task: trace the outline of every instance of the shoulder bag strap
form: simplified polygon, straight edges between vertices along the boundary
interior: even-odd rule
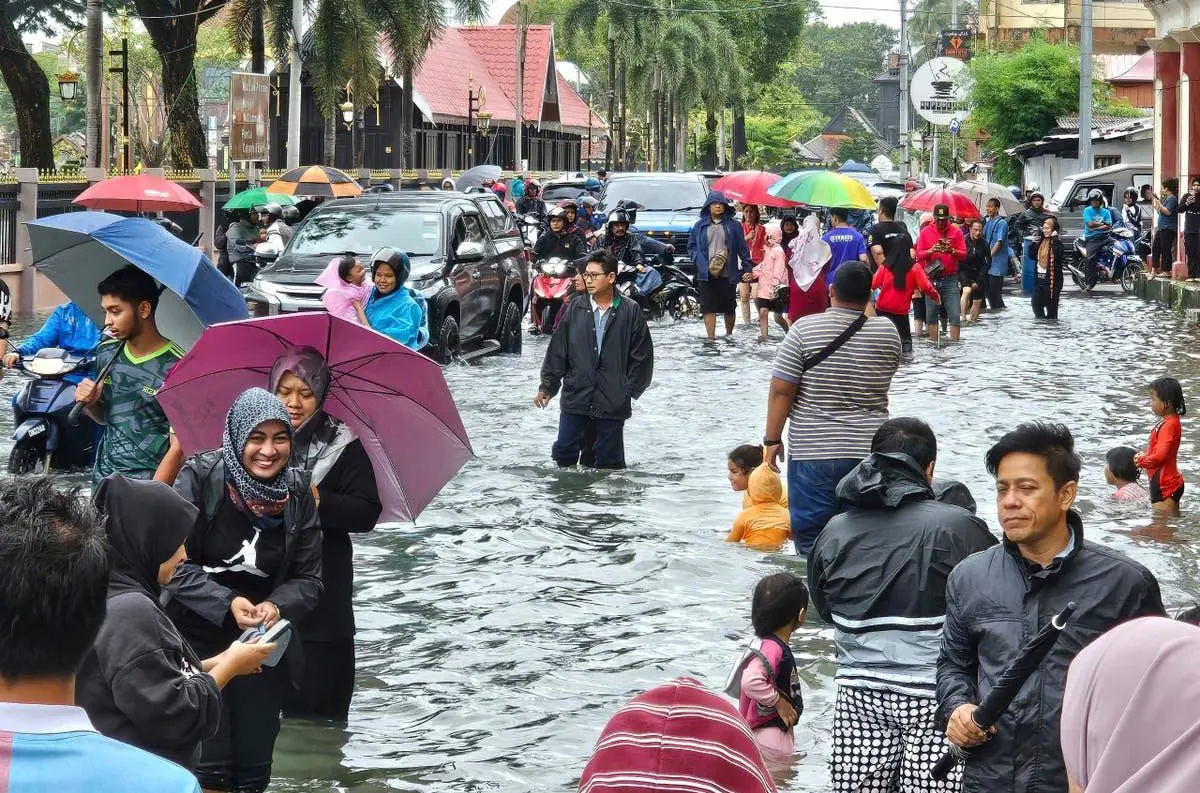
[[[802,372],[806,372],[819,365],[823,362],[854,336],[865,324],[868,318],[866,314],[862,314],[852,322],[835,338],[824,348],[811,357],[806,358],[802,365]]]

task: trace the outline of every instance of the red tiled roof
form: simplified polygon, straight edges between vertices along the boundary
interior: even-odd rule
[[[1154,51],[1147,51],[1138,58],[1132,65],[1108,78],[1108,83],[1154,83]]]
[[[486,99],[485,110],[491,113],[494,121],[515,122],[516,28],[512,25],[451,27],[444,29],[428,49],[414,80],[416,91],[428,101],[436,120],[465,119],[467,107],[467,78],[473,77],[475,84],[485,89]],[[585,134],[588,127],[588,106],[566,80],[554,70],[554,81],[547,80],[554,66],[553,51],[553,27],[548,25],[531,25],[527,32],[523,104],[523,121],[532,124],[557,122],[574,132]],[[603,128],[604,122],[594,113],[592,129]]]
[[[480,59],[460,28],[449,27],[443,29],[428,50],[414,79],[415,88],[429,103],[437,121],[453,118],[467,118],[468,79],[473,79],[475,85],[484,89],[486,97],[486,110],[492,113],[495,120],[515,121],[515,108],[484,62]]]

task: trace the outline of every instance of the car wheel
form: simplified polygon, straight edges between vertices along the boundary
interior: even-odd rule
[[[520,355],[522,350],[521,308],[514,302],[509,301],[506,305],[501,319],[498,337],[501,354],[507,354]]]
[[[458,354],[460,342],[459,329],[456,317],[448,316],[443,319],[439,332],[437,344],[437,358],[443,364],[450,364]]]

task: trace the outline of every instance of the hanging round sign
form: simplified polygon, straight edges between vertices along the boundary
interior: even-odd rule
[[[961,120],[967,113],[971,86],[971,77],[966,64],[961,60],[945,57],[937,57],[929,60],[915,71],[910,83],[910,97],[913,107],[921,117],[935,125],[946,126],[956,119]]]

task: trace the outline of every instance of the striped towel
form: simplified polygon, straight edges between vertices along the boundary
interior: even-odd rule
[[[775,787],[750,730],[732,705],[691,678],[679,678],[643,693],[622,708],[609,720],[583,773],[578,789],[582,793],[775,793]]]

